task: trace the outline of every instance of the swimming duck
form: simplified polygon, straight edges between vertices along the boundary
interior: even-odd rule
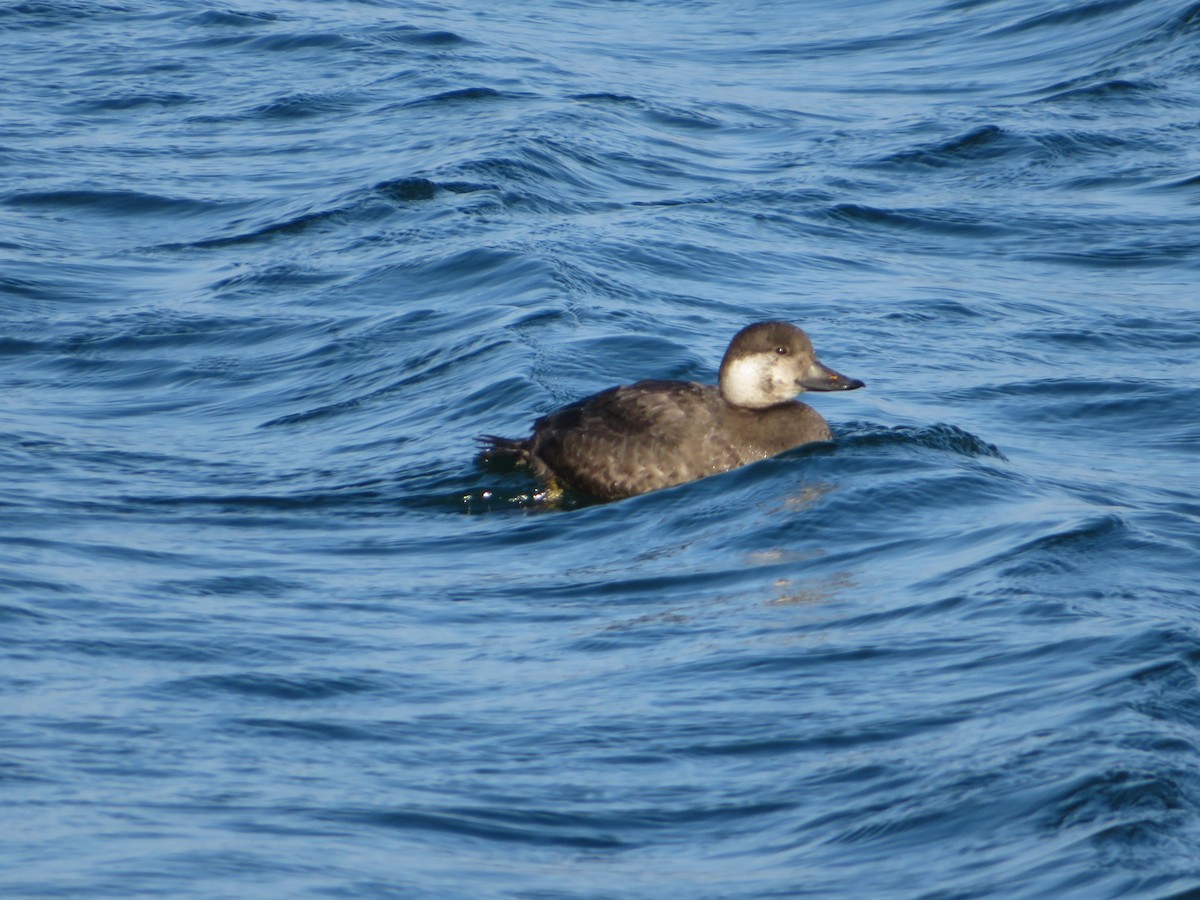
[[[831,440],[831,431],[819,412],[793,398],[805,391],[850,391],[864,386],[864,382],[842,375],[819,362],[806,332],[781,320],[751,324],[734,335],[721,363],[717,386],[689,382],[650,380],[614,387],[578,401],[536,420],[531,437],[521,440],[488,435],[481,437],[481,461],[506,460],[531,468],[551,492],[569,488],[606,500],[625,498],[724,472],[810,442]]]

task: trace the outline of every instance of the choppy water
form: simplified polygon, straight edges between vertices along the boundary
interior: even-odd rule
[[[1200,4],[1167,0],[861,0],[854,2],[265,3],[45,1],[0,6],[0,894],[4,896],[306,897],[1170,896],[1200,889],[1200,505],[1196,477],[1200,418]],[[553,511],[529,502],[529,480],[475,469],[471,441],[480,432],[520,435],[536,415],[608,385],[647,376],[709,380],[731,333],[768,316],[804,325],[829,364],[868,383],[866,391],[815,398],[839,439],[715,478],[622,502]]]

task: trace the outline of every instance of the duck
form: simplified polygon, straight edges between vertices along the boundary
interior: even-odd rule
[[[819,361],[809,337],[801,328],[782,320],[751,323],[734,335],[720,363],[717,385],[687,381],[645,380],[609,388],[551,412],[535,421],[530,436],[520,440],[485,434],[479,438],[481,463],[502,462],[530,469],[553,496],[569,489],[607,502],[659,490],[726,472],[809,443],[832,440],[829,424],[814,408],[796,399],[801,393],[856,390],[865,386],[861,380],[840,374]]]

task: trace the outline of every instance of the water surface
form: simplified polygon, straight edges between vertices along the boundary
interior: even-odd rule
[[[1200,890],[1200,614],[1200,503],[1196,491],[1200,370],[1200,5],[1181,1],[535,2],[524,6],[289,2],[232,6],[44,0],[0,9],[0,466],[0,892],[5,896],[307,897],[1172,896]],[[615,503],[547,509],[529,478],[475,468],[472,439],[481,432],[521,435],[537,415],[609,385],[645,377],[711,380],[730,335],[765,317],[802,324],[828,363],[869,387],[814,399],[838,438],[711,479]]]

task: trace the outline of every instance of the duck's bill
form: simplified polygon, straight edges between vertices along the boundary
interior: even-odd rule
[[[866,386],[863,381],[845,376],[818,362],[814,362],[799,381],[800,385],[807,391],[841,391],[857,389]]]

